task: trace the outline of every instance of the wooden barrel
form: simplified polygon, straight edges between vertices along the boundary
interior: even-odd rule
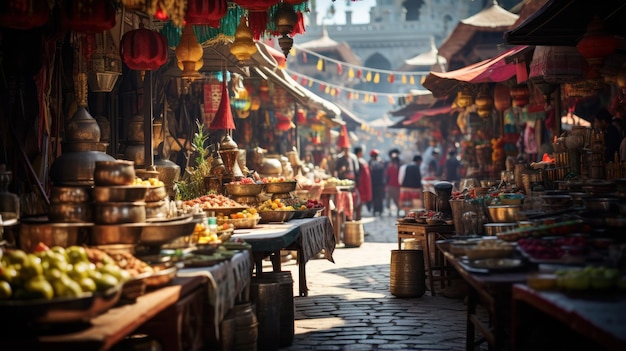
[[[258,280],[252,279],[250,286],[250,299],[256,306],[256,315],[258,323],[258,335],[257,346],[259,350],[276,350],[279,348],[280,326],[279,312],[280,294],[280,284],[276,282],[264,280]]]
[[[390,278],[390,291],[392,295],[402,298],[413,297],[420,297],[424,294],[426,289],[425,282],[425,275],[424,254],[423,250],[391,250]]]
[[[254,308],[249,302],[236,305],[229,311],[220,325],[220,349],[223,351],[257,351],[258,327],[258,323],[254,312]]]
[[[279,283],[279,301],[278,305],[279,313],[279,346],[282,347],[290,346],[293,342],[295,331],[294,321],[295,317],[294,297],[293,286],[294,282],[290,271],[282,271],[280,272],[264,272],[259,276],[254,277],[252,281],[275,283]]]
[[[364,230],[361,221],[352,221],[344,223],[344,243],[346,247],[359,247],[363,244],[364,240]]]

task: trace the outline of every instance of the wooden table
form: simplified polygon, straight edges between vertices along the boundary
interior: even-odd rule
[[[561,335],[561,339],[567,338],[578,342],[577,349],[581,349],[584,343],[589,342],[585,349],[592,350],[604,349],[609,350],[626,350],[626,295],[622,293],[619,295],[614,292],[595,292],[580,296],[575,296],[553,291],[537,291],[524,284],[516,284],[512,289],[514,327],[512,331],[512,345],[514,350],[520,348],[529,338],[528,332],[538,320],[552,322],[551,326],[560,325],[572,332]],[[556,338],[558,336],[548,333],[548,337]],[[554,330],[558,328],[552,327],[546,327]],[[580,340],[581,335],[586,340]]]
[[[218,344],[219,334],[216,329],[226,313],[233,306],[238,297],[244,294],[250,283],[252,259],[249,251],[237,254],[230,260],[209,267],[189,269],[182,269],[177,277],[168,285],[140,296],[134,303],[117,306],[92,319],[89,325],[77,330],[61,332],[51,335],[36,334],[24,328],[8,335],[1,335],[0,348],[4,350],[53,350],[72,351],[107,350],[134,333],[146,334],[159,341],[164,350],[172,351],[204,349],[208,346],[214,349]]]
[[[512,289],[514,284],[526,282],[528,270],[494,273],[471,269],[458,258],[451,254],[449,249],[450,243],[442,239],[436,243],[438,249],[444,254],[445,258],[457,271],[468,284],[467,316],[466,325],[466,351],[474,350],[476,345],[474,339],[475,331],[479,332],[489,345],[490,349],[497,350],[505,349],[510,339],[506,334],[511,328],[511,317]],[[482,323],[476,312],[479,304],[485,307],[489,315],[489,324]]]
[[[450,235],[454,233],[454,225],[450,224],[432,225],[416,223],[397,223],[398,239],[398,250],[402,249],[402,241],[409,238],[418,240],[422,243],[422,247],[424,251],[426,274],[429,281],[432,296],[436,296],[435,288],[433,284],[436,281],[440,281],[443,288],[447,278],[445,265],[445,261],[436,249],[434,243],[440,239],[445,239]],[[439,275],[435,278],[432,271],[438,271]]]
[[[299,296],[308,296],[308,290],[306,282],[306,262],[319,254],[323,250],[326,259],[333,262],[332,254],[335,248],[335,237],[333,233],[333,227],[328,217],[323,216],[311,218],[294,220],[284,223],[258,225],[255,229],[236,229],[231,237],[242,239],[251,245],[257,274],[262,275],[262,260],[266,257],[270,257],[275,272],[281,272],[280,251],[284,249],[296,250],[298,254],[297,260],[299,267]]]

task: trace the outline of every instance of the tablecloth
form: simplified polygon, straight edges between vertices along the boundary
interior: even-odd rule
[[[236,254],[230,259],[209,267],[185,268],[178,272],[178,276],[190,276],[201,275],[207,277],[209,281],[208,296],[209,307],[211,314],[209,317],[214,330],[216,339],[219,340],[219,326],[224,317],[242,295],[250,283],[253,262],[250,251],[243,251],[240,253]]]

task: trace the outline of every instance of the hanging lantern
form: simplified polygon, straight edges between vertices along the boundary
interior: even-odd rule
[[[280,0],[235,0],[234,2],[244,9],[248,10],[248,18],[249,26],[253,34],[254,40],[259,40],[263,34],[267,29],[268,17],[269,19],[268,9],[273,6],[279,3]]]
[[[186,25],[179,43],[175,50],[175,53],[178,60],[183,65],[181,75],[184,80],[189,83],[196,79],[201,77],[198,71],[202,66],[203,64],[202,60],[203,50],[198,42],[193,30],[193,25]],[[200,60],[202,64],[198,64]]]
[[[513,101],[513,107],[523,107],[529,104],[530,92],[528,87],[525,83],[514,87],[510,88],[510,94]]]
[[[494,105],[497,111],[504,111],[511,107],[511,101],[510,90],[506,85],[502,84],[497,84],[494,89]]]
[[[219,107],[217,112],[209,127],[210,130],[234,130],[235,126],[230,105],[230,100],[227,87],[225,80],[222,84],[221,99]]]
[[[207,25],[211,27],[218,28],[220,24],[220,19],[226,15],[228,11],[228,0],[189,0],[187,3],[187,10],[185,16],[185,21],[187,25],[193,24],[198,25]]]
[[[34,28],[43,26],[48,21],[50,14],[50,9],[46,1],[36,0],[10,0],[4,1],[0,5],[0,27],[4,27],[21,30],[28,30]]]
[[[600,67],[604,62],[605,58],[612,54],[615,50],[617,46],[617,40],[614,35],[611,34],[606,31],[603,21],[599,17],[595,16],[594,17],[587,26],[587,31],[576,46],[579,52],[587,61],[591,65],[595,67]]]
[[[474,97],[472,89],[469,85],[465,85],[457,94],[456,103],[458,107],[462,108],[466,108],[474,103]]]
[[[110,0],[72,0],[74,1],[65,2],[62,7],[62,23],[72,31],[84,33],[99,33],[110,29],[114,27],[116,22],[116,10]]]
[[[168,46],[166,37],[160,33],[146,29],[142,22],[139,29],[130,31],[124,34],[121,41],[121,53],[122,59],[130,69],[137,70],[156,70],[168,61]]]
[[[480,89],[479,93],[475,99],[475,103],[477,107],[477,112],[480,117],[485,118],[490,116],[492,112],[493,108],[494,100],[492,96],[489,93],[487,89],[487,85],[483,85]]]
[[[534,80],[538,79],[538,77],[542,77],[545,82],[552,84],[559,84],[578,81],[582,80],[587,69],[587,64],[585,60],[575,47],[559,46],[536,46],[530,66],[530,70],[529,79]]]
[[[233,42],[230,46],[230,50],[233,55],[240,61],[249,60],[252,54],[256,53],[258,49],[255,44],[252,31],[247,27],[246,22],[246,18],[243,16],[241,16],[239,24],[235,32],[235,38]]]
[[[95,52],[91,55],[91,59],[89,63],[88,76],[88,81],[91,91],[96,92],[111,92],[122,72],[122,61],[110,31],[106,31],[95,35],[96,43],[96,47]]]
[[[220,106],[222,85],[218,80],[213,78],[208,81],[204,83],[203,90],[204,96],[203,100],[204,104],[204,125],[210,125],[212,121]]]
[[[298,17],[292,5],[284,3],[281,3],[278,7],[277,11],[275,15],[275,23],[277,30],[283,36],[278,39],[279,45],[283,52],[285,57],[287,57],[293,45],[293,39],[288,36],[292,31],[295,25],[298,21]]]
[[[238,90],[235,95],[231,103],[234,108],[239,112],[243,112],[248,111],[251,109],[251,99],[247,89],[243,88]]]

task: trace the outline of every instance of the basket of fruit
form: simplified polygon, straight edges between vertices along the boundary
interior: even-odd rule
[[[217,223],[218,225],[226,223],[230,224],[236,229],[250,229],[256,227],[260,220],[260,217],[257,212],[255,208],[252,208],[230,214],[229,216],[217,216]]]

